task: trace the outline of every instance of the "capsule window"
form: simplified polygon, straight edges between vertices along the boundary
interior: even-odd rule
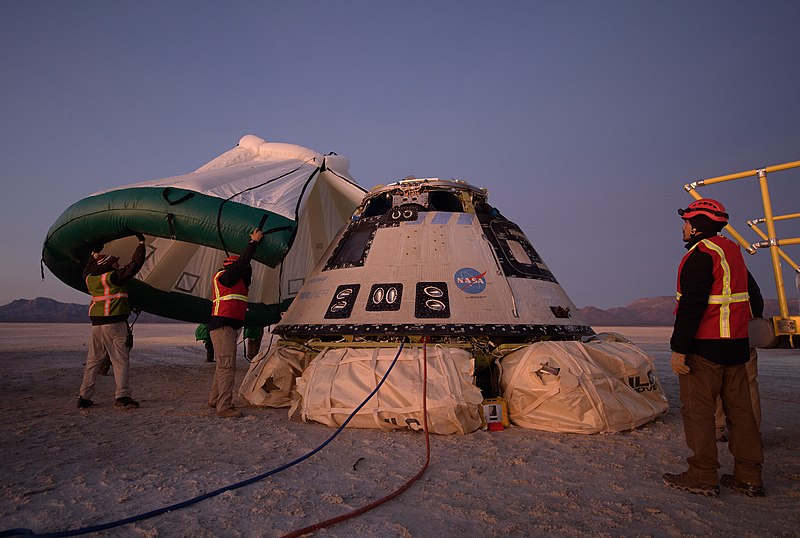
[[[384,194],[384,195],[373,198],[368,201],[361,216],[365,218],[382,215],[386,213],[391,207],[391,199],[388,194]]]
[[[455,212],[463,212],[463,207],[460,199],[454,193],[445,191],[430,191],[428,198],[428,209],[432,211]]]

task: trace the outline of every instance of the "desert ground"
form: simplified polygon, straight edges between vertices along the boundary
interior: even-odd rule
[[[202,344],[195,341],[193,324],[137,324],[132,360],[132,387],[140,409],[120,409],[113,406],[113,376],[99,378],[94,407],[84,411],[75,408],[89,333],[88,324],[0,324],[0,533],[14,529],[68,535],[130,518],[132,522],[97,532],[93,536],[240,537],[281,536],[359,508],[396,491],[425,466],[427,437],[421,432],[345,429],[311,457],[278,473],[270,472],[305,455],[326,442],[337,430],[287,415],[287,409],[245,407],[244,419],[219,419],[205,404],[215,364],[206,362]],[[800,536],[800,350],[759,350],[767,497],[755,500],[724,489],[716,499],[671,490],[662,484],[662,473],[683,471],[688,451],[684,443],[676,377],[668,367],[670,328],[594,327],[626,335],[653,358],[671,407],[668,413],[633,431],[595,435],[552,433],[513,427],[497,432],[480,430],[467,435],[430,435],[430,463],[422,476],[400,495],[366,513],[314,532],[314,536],[440,537],[459,536]],[[137,517],[269,473],[265,478],[144,520]],[[721,472],[732,472],[732,460],[725,444],[719,444]],[[242,379],[249,365],[239,354],[237,378]]]

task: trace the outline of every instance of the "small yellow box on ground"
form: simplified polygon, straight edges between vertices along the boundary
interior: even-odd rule
[[[503,428],[511,426],[508,414],[506,401],[501,397],[483,399],[482,405],[484,421],[488,426],[494,423],[502,424]]]

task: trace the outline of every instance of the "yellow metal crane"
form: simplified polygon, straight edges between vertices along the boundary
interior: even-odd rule
[[[762,240],[751,244],[729,223],[724,230],[729,234],[752,255],[760,249],[768,248],[770,253],[779,307],[779,314],[771,319],[773,333],[776,337],[774,346],[793,347],[800,345],[800,316],[790,315],[780,260],[782,259],[795,271],[798,289],[800,286],[800,267],[785,251],[783,247],[800,244],[800,238],[778,238],[776,234],[775,221],[800,218],[800,213],[774,215],[767,180],[767,175],[800,167],[800,160],[787,163],[720,176],[692,182],[684,185],[684,189],[696,200],[703,197],[697,192],[698,188],[744,178],[758,177],[764,213],[764,217],[748,221],[748,225]],[[766,234],[757,226],[766,222]]]

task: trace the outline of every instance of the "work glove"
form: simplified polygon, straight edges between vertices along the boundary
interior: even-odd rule
[[[683,375],[687,374],[692,370],[685,364],[686,355],[679,353],[673,351],[671,357],[671,365],[672,369],[676,374]]]

